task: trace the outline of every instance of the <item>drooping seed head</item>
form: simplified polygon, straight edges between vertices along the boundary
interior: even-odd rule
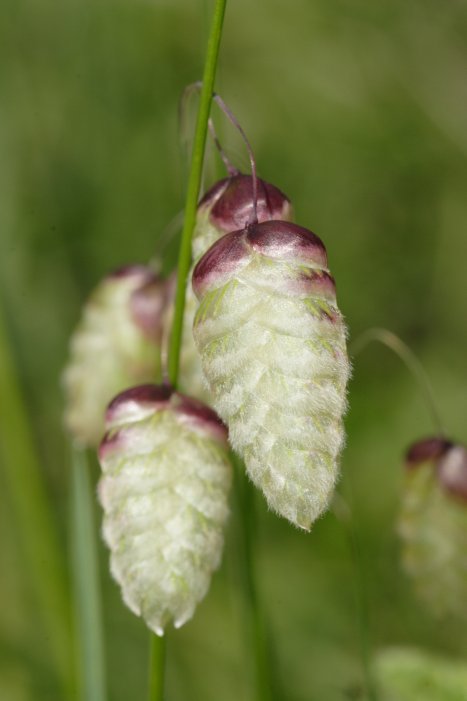
[[[215,413],[200,402],[174,391],[168,386],[143,385],[126,391],[115,398],[109,405],[106,422],[107,431],[98,451],[103,473],[99,486],[99,497],[105,513],[103,528],[104,539],[111,551],[111,572],[121,588],[124,601],[135,614],[140,615],[155,633],[162,635],[169,622],[179,627],[192,617],[196,606],[208,590],[212,573],[220,564],[223,542],[223,530],[228,514],[228,496],[231,474],[227,450],[227,430]]]
[[[193,258],[195,262],[213,244],[226,234],[242,227],[250,220],[254,208],[253,193],[253,178],[242,174],[221,180],[210,189],[199,203],[196,224],[192,241]],[[210,403],[209,392],[203,377],[198,353],[194,344],[192,330],[197,303],[190,283],[187,289],[179,383],[183,390]],[[276,187],[258,178],[257,216],[260,222],[278,219],[287,220],[292,218],[292,206],[287,197]]]
[[[231,444],[244,460],[250,477],[263,491],[272,509],[306,530],[328,505],[337,476],[339,455],[344,441],[343,416],[346,406],[346,385],[350,370],[346,349],[346,329],[336,303],[334,281],[327,268],[326,250],[320,239],[308,229],[282,221],[271,221],[251,225],[225,236],[212,246],[196,265],[193,275],[193,288],[200,302],[194,325],[194,334],[215,408],[228,425]]]
[[[398,529],[402,542],[402,560],[405,569],[412,579],[420,597],[434,614],[439,616],[464,614],[467,609],[467,562],[465,554],[465,544],[467,540],[467,451],[465,447],[443,437],[434,437],[418,441],[409,448],[406,458],[406,475]]]
[[[151,380],[159,370],[164,311],[167,304],[167,285],[146,266],[136,265],[121,268],[104,278],[97,286],[84,306],[81,319],[71,338],[69,360],[63,375],[63,384],[65,392],[65,424],[72,436],[83,445],[96,445],[103,433],[105,407],[112,397],[120,391],[136,383]]]

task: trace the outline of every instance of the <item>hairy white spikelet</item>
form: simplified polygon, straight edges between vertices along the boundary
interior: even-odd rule
[[[83,309],[81,319],[70,340],[70,357],[63,375],[63,382],[65,393],[65,425],[74,438],[85,445],[97,445],[104,431],[104,415],[107,404],[119,392],[133,385],[153,380],[159,368],[162,327],[162,316],[167,296],[165,283],[158,279],[150,269],[144,266],[131,266],[121,269],[103,279],[95,289]]]
[[[208,590],[212,573],[219,565],[223,546],[223,530],[228,514],[228,495],[231,479],[231,472],[227,449],[227,433],[224,425],[213,411],[199,402],[173,391],[166,386],[144,385],[126,391],[113,400],[107,411],[107,432],[100,446],[99,457],[103,473],[99,486],[99,498],[104,509],[103,536],[111,551],[111,572],[121,588],[124,601],[135,614],[142,616],[149,628],[161,636],[170,621],[178,628],[191,618],[196,607]]]
[[[413,581],[418,594],[432,613],[436,616],[456,615],[465,617],[467,612],[467,451],[465,447],[442,439],[437,438],[422,440],[413,445],[408,453],[406,477],[398,529],[402,542],[402,560],[404,568]]]
[[[210,189],[199,203],[195,228],[193,233],[192,246],[193,259],[195,262],[222,236],[243,226],[248,222],[253,210],[253,181],[251,176],[237,175],[220,181]],[[209,392],[202,372],[200,358],[193,339],[193,322],[198,304],[190,282],[187,288],[182,347],[180,365],[180,376],[179,383],[182,390],[205,401],[210,402]],[[258,180],[258,193],[257,212],[259,221],[266,221],[274,219],[290,220],[292,216],[291,204],[287,197],[274,186],[262,180]]]
[[[249,476],[263,491],[271,508],[301,528],[308,529],[328,505],[338,473],[338,459],[344,440],[343,417],[346,406],[346,385],[349,374],[345,325],[336,304],[334,282],[328,271],[324,245],[311,231],[278,220],[251,226],[223,237],[200,260],[193,273],[193,286],[200,303],[195,319],[194,334],[215,408],[228,425],[230,443],[244,460]]]
[[[380,651],[373,662],[373,672],[379,688],[378,698],[382,701],[467,701],[467,665],[451,659],[447,659],[420,650],[408,648],[390,648]]]

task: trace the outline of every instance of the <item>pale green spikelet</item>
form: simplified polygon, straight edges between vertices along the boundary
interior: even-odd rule
[[[432,613],[438,617],[453,615],[465,617],[467,613],[467,452],[464,447],[442,439],[426,439],[416,443],[409,450],[398,530],[402,543],[402,565],[412,580],[418,595]]]
[[[222,236],[245,225],[250,218],[253,208],[253,180],[251,176],[237,175],[220,181],[211,188],[199,203],[195,228],[193,233],[192,244],[193,259],[195,262]],[[183,343],[181,352],[179,384],[182,390],[205,401],[210,402],[209,392],[204,379],[199,356],[193,339],[192,326],[198,303],[192,289],[190,273],[186,296],[183,332]],[[259,179],[257,210],[259,221],[278,219],[288,220],[292,218],[292,209],[289,199],[274,186]]]
[[[207,592],[213,571],[219,566],[223,545],[223,532],[228,513],[228,496],[231,480],[226,428],[214,412],[199,402],[178,393],[166,386],[144,385],[126,391],[115,398],[109,406],[106,419],[107,432],[99,448],[99,457],[103,473],[99,486],[99,497],[104,510],[103,536],[111,552],[111,573],[121,587],[124,602],[136,615],[140,615],[153,631],[161,636],[169,622],[178,628],[191,618],[197,605]]]
[[[338,474],[338,461],[344,441],[343,415],[346,408],[346,386],[350,369],[346,348],[346,331],[343,319],[336,305],[334,282],[328,271],[324,245],[311,231],[279,220],[249,226],[223,237],[203,257],[194,270],[193,286],[200,303],[195,319],[194,334],[215,408],[229,427],[229,439],[235,451],[244,459],[248,473],[254,483],[262,489],[271,508],[301,528],[308,530],[313,522],[328,506]]]
[[[375,658],[373,664],[374,676],[378,686],[380,701],[467,701],[467,665],[458,661],[448,659],[416,649],[406,648],[389,648],[379,652]]]
[[[62,377],[65,394],[65,425],[74,439],[84,445],[97,445],[103,434],[105,409],[110,400],[119,392],[133,385],[153,380],[160,371],[160,359],[163,311],[167,303],[166,284],[155,276],[150,268],[143,266],[128,266],[119,270],[103,279],[94,290],[84,307],[80,321],[71,338],[69,360]]]

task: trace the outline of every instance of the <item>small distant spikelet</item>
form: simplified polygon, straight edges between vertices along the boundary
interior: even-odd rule
[[[243,175],[237,175],[221,180],[210,189],[199,203],[196,224],[193,234],[192,245],[193,260],[196,262],[220,237],[242,227],[248,223],[253,211],[253,181],[251,176]],[[187,288],[183,335],[183,343],[181,355],[179,384],[182,390],[207,402],[211,401],[202,373],[200,360],[193,338],[193,321],[198,304],[190,283]],[[260,179],[258,183],[258,193],[257,212],[259,221],[277,219],[290,220],[292,216],[292,208],[289,200],[282,192],[272,185]]]
[[[126,391],[114,399],[109,406],[106,417],[107,432],[99,448],[99,457],[103,473],[99,486],[99,497],[104,510],[103,536],[111,551],[111,573],[121,587],[124,602],[136,615],[140,615],[154,632],[160,635],[171,621],[178,628],[191,618],[196,607],[208,590],[212,573],[220,564],[223,544],[223,530],[228,514],[228,495],[231,479],[226,428],[214,412],[199,402],[178,393],[166,386],[144,385]]]
[[[412,579],[419,595],[434,615],[467,615],[467,451],[464,446],[439,438],[430,438],[415,443],[408,451],[404,493],[398,529],[403,544],[402,559],[404,568]]]
[[[129,266],[119,270],[103,279],[95,289],[83,309],[81,321],[71,337],[69,361],[63,375],[66,405],[65,410],[65,425],[75,439],[85,445],[98,445],[104,431],[104,415],[107,404],[119,392],[133,385],[153,380],[160,368],[160,352],[162,329],[162,314],[167,301],[166,284],[155,276],[152,270],[144,266]]]
[[[374,675],[379,687],[378,698],[382,701],[467,701],[467,665],[451,659],[447,659],[420,650],[407,648],[390,648],[380,651],[373,662]]]
[[[325,247],[319,238],[310,231],[290,223],[272,221],[250,226],[225,236],[212,246],[199,262],[193,274],[193,288],[200,302],[194,325],[194,335],[215,408],[229,427],[229,441],[244,460],[250,478],[264,493],[271,508],[301,528],[308,530],[313,522],[327,508],[338,474],[338,460],[344,440],[343,417],[346,407],[346,385],[350,369],[346,349],[346,328],[336,304],[334,281],[328,271]]]

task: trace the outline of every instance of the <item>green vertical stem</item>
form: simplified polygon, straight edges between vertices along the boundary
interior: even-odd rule
[[[15,524],[28,566],[28,575],[38,600],[50,647],[51,658],[61,682],[65,698],[71,698],[73,684],[72,665],[72,644],[69,597],[67,587],[65,559],[57,537],[57,529],[44,483],[42,467],[38,458],[31,429],[28,408],[21,388],[13,355],[10,348],[8,335],[0,307],[0,452],[9,492],[15,515]]]
[[[149,699],[152,701],[158,701],[164,699],[164,678],[166,650],[166,641],[165,637],[160,637],[150,633],[150,649],[149,672]]]
[[[82,701],[106,701],[106,688],[103,633],[95,523],[94,518],[94,494],[91,485],[88,462],[85,449],[73,446],[72,451],[72,538],[75,620],[77,640],[79,690]]]
[[[373,676],[371,665],[372,644],[370,636],[370,629],[368,605],[368,595],[365,575],[363,569],[362,555],[359,538],[351,516],[350,520],[347,524],[347,533],[354,571],[355,594],[358,613],[360,642],[363,669],[365,680],[367,695],[369,701],[377,701],[376,685]]]
[[[185,298],[187,279],[191,263],[191,240],[195,223],[197,206],[201,183],[209,116],[210,112],[219,52],[223,22],[227,0],[216,0],[207,47],[203,80],[196,123],[185,207],[184,225],[182,232],[177,271],[177,287],[173,323],[169,347],[168,370],[171,385],[177,386],[185,304]]]
[[[243,462],[233,455],[233,461],[235,465],[235,478],[237,498],[240,508],[240,515],[238,522],[240,533],[240,557],[244,596],[247,613],[246,623],[247,649],[252,658],[254,675],[255,701],[272,701],[276,698],[273,669],[265,616],[263,611],[258,593],[255,574],[256,526],[255,499],[255,493],[245,474]]]
[[[207,46],[203,78],[195,130],[185,205],[184,218],[177,269],[177,285],[174,314],[168,353],[168,373],[171,384],[176,388],[178,379],[187,279],[191,264],[191,244],[201,183],[208,125],[221,39],[224,16],[227,0],[216,0]],[[164,638],[156,639],[151,635],[150,668],[148,701],[162,701],[164,697],[165,647]]]
[[[363,563],[362,551],[353,513],[349,503],[337,492],[334,496],[332,508],[335,515],[344,528],[350,555],[353,573],[352,582],[354,590],[356,607],[358,619],[358,630],[362,668],[365,687],[365,698],[369,701],[378,701],[377,689],[372,668],[372,643],[370,631],[370,620],[368,600],[368,593]],[[350,501],[352,498],[352,489],[350,479],[347,475],[346,483]]]

